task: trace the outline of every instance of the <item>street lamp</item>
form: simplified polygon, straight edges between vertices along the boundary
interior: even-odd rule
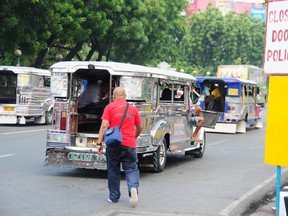
[[[55,57],[57,62],[61,61],[63,58],[62,54],[58,53],[58,55],[57,53]]]
[[[196,77],[197,72],[195,69],[192,73],[194,77],[195,75]]]
[[[15,50],[14,54],[16,57],[16,66],[20,66],[20,58],[22,54],[21,50]]]
[[[210,76],[210,71],[207,71],[206,75],[209,76]]]

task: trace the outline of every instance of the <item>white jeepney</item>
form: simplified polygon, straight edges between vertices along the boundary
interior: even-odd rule
[[[28,119],[33,121],[37,124],[51,124],[52,122],[51,114],[53,110],[53,100],[50,93],[50,71],[48,70],[30,67],[14,66],[0,66],[0,124],[25,124]]]

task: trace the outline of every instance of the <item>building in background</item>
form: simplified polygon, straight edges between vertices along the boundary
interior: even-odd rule
[[[227,14],[229,12],[233,11],[237,13],[243,13],[247,12],[250,16],[256,18],[260,18],[264,23],[265,19],[265,15],[266,7],[261,3],[265,0],[187,0],[189,1],[189,5],[186,10],[186,16],[190,16],[194,13],[201,12],[205,12],[207,6],[210,4],[215,7],[219,8],[219,9],[223,15]]]

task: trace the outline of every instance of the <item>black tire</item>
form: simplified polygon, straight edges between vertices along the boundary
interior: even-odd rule
[[[165,167],[167,159],[167,148],[166,139],[164,138],[162,143],[154,153],[153,151],[153,171],[158,173],[163,171]]]
[[[52,119],[53,115],[52,117],[53,113],[53,109],[50,110],[46,112],[45,120],[45,124],[47,125],[51,125],[52,123],[52,121],[53,117]]]
[[[206,144],[206,133],[204,130],[203,141],[202,139],[202,144],[200,144],[200,148],[197,149],[192,151],[191,155],[195,157],[196,158],[202,158],[204,155]]]

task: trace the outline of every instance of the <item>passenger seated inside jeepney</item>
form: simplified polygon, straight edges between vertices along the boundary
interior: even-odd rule
[[[107,89],[109,92],[109,87],[108,83],[104,82],[100,85],[96,79],[89,79],[87,85],[86,89],[79,95],[78,100],[78,113],[96,114],[97,115],[98,115],[100,119],[103,113],[103,112],[106,105],[109,100],[107,97]],[[109,93],[108,92],[108,96],[109,98]]]
[[[219,88],[219,84],[215,84],[215,85],[214,89],[211,91],[211,90],[211,86],[210,83],[205,83],[204,88],[205,102],[205,106],[206,110],[222,111],[221,110],[221,93]],[[211,92],[209,95],[208,92],[210,92],[210,90]],[[209,87],[209,91],[208,89]]]
[[[168,88],[166,88],[162,91],[161,100],[171,100],[172,95],[172,91]]]

